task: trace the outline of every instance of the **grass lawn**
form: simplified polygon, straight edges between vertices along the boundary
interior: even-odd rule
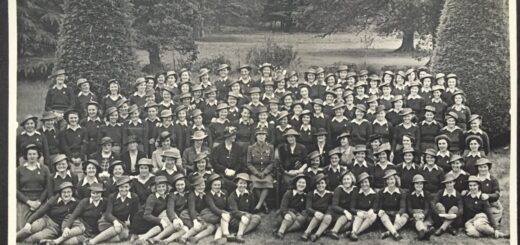
[[[366,63],[376,67],[387,65],[407,66],[411,65],[415,66],[422,65],[425,61],[420,62],[412,58],[410,54],[391,53],[400,45],[400,40],[393,38],[376,38],[374,48],[366,52],[359,44],[361,38],[351,34],[336,34],[323,39],[318,38],[311,34],[255,33],[257,34],[228,34],[212,35],[199,42],[200,58],[205,58],[223,54],[231,60],[234,68],[239,62],[244,63],[247,50],[262,43],[266,36],[282,44],[291,44],[297,49],[301,58],[303,68],[313,65],[327,66],[339,61],[360,64]],[[48,85],[41,82],[32,82],[20,81],[18,85],[17,98],[17,119],[19,120],[29,113],[40,116],[44,106],[44,100]],[[494,164],[492,172],[498,178],[503,191],[501,199],[505,211],[501,229],[506,232],[510,232],[509,225],[509,186],[510,152],[502,149],[497,149],[490,158]],[[298,238],[301,233],[287,234],[283,241],[274,239],[271,234],[278,217],[272,213],[263,217],[262,223],[257,231],[250,235],[246,236],[246,244],[303,244]],[[432,237],[430,244],[508,244],[509,240],[498,240],[486,238],[480,239],[472,239],[463,234],[457,236],[445,235],[441,237]],[[404,239],[398,243],[390,239],[383,241],[379,239],[380,231],[372,231],[360,236],[359,244],[415,244],[415,233],[407,227],[402,233]],[[335,241],[328,238],[322,238],[316,243],[323,244],[344,244],[346,240]],[[139,61],[143,64],[147,63],[147,54],[143,51],[138,51]],[[171,64],[172,58],[170,53],[163,55],[163,62]],[[211,238],[206,238],[198,244],[208,244]]]

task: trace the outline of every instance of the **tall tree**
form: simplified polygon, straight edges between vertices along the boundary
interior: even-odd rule
[[[64,2],[64,15],[60,27],[56,56],[57,60],[56,68],[62,68],[66,70],[70,79],[75,82],[79,77],[84,77],[92,81],[99,94],[103,83],[112,78],[118,79],[125,87],[132,78],[132,74],[135,70],[135,57],[133,51],[133,44],[134,36],[131,30],[131,6],[128,0],[76,0]]]
[[[505,6],[503,0],[497,1],[475,0],[446,0],[439,27],[437,45],[432,56],[432,69],[437,72],[454,73],[458,76],[459,86],[465,91],[467,101],[473,112],[483,117],[483,128],[487,130],[494,145],[507,145],[510,131],[510,75],[508,26]]]
[[[173,50],[184,55],[190,55],[195,61],[197,53],[197,46],[194,40],[193,26],[197,26],[200,16],[198,7],[192,0],[132,0],[135,11],[135,18],[133,26],[137,33],[137,43],[139,47],[147,51],[149,55],[149,66],[144,70],[151,71],[156,71],[164,69],[163,64],[160,57],[163,50]]]

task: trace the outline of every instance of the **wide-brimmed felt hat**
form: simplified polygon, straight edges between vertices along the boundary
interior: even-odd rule
[[[158,105],[155,101],[151,101],[151,102],[146,104],[144,107],[146,109],[152,108],[153,107],[157,108],[159,107],[159,103]]]
[[[458,90],[454,92],[452,96],[454,98],[456,97],[454,96],[460,95],[464,98],[465,98],[465,94],[462,90]]]
[[[466,181],[467,183],[471,182],[475,182],[480,185],[481,185],[481,180],[482,182],[481,178],[477,177],[479,176],[472,175],[471,176],[470,175]]]
[[[325,71],[323,67],[318,67],[317,69],[316,67],[316,72],[317,74],[322,73],[326,72]]]
[[[31,114],[27,115],[20,123],[21,126],[23,127],[27,121],[32,120],[36,123],[38,121],[38,117]]]
[[[354,145],[353,153],[362,152],[367,152],[367,149],[365,145],[356,145],[355,147]]]
[[[160,114],[160,118],[171,117],[173,116],[173,114],[171,110],[169,109],[164,109],[166,110],[162,110]]]
[[[41,148],[35,144],[29,144],[25,146],[24,150],[24,154],[27,155],[27,152],[32,149],[37,150],[35,151],[41,152]]]
[[[203,114],[201,109],[197,108],[195,109],[191,112],[191,118],[194,118],[198,116]]]
[[[328,156],[337,155],[335,154],[341,155],[342,153],[340,147],[335,147],[337,148],[334,148],[328,152]]]
[[[123,169],[125,169],[125,163],[123,161],[119,160],[114,160],[114,161],[110,163],[108,171],[111,174],[113,174],[113,170],[115,167],[116,166],[122,166]]]
[[[346,65],[340,65],[337,70],[337,72],[344,71],[348,71],[348,66]]]
[[[205,94],[213,93],[214,91],[216,94],[217,90],[214,86],[209,86],[211,87],[207,87],[204,91]]]
[[[383,152],[387,154],[387,158],[388,157],[390,156],[391,148],[387,145],[386,144],[384,145],[382,144],[374,153],[375,156],[379,156],[379,154],[383,153]]]
[[[237,71],[241,71],[242,69],[246,69],[250,71],[252,70],[252,69],[251,65],[247,64],[244,64],[240,66],[237,68]]]
[[[139,77],[139,79],[138,77],[133,85],[135,87],[136,87],[141,84],[144,83],[146,83],[146,79],[143,77]]]
[[[186,92],[181,94],[180,93],[179,98],[180,100],[185,99],[190,99],[192,98],[192,94],[190,92]]]
[[[89,186],[89,190],[91,191],[100,192],[104,192],[105,190],[104,185],[101,183],[93,183]]]
[[[237,181],[239,179],[245,180],[246,182],[250,182],[251,180],[249,174],[245,173],[239,173],[235,176],[234,181]]]
[[[378,101],[378,97],[375,95],[370,95],[366,102],[369,103],[376,102]]]
[[[68,123],[68,119],[69,115],[74,114],[76,114],[79,118],[81,114],[78,110],[74,109],[70,109],[64,112],[64,117],[63,117]]]
[[[307,158],[310,160],[317,158],[321,157],[320,156],[320,153],[317,151],[314,151],[310,152],[307,156]]]
[[[52,159],[52,163],[53,165],[58,163],[64,160],[66,160],[69,158],[64,154],[58,154]]]
[[[238,80],[232,80],[227,84],[228,87],[232,87],[235,83],[236,84],[241,82]]]
[[[355,107],[356,109],[361,111],[365,113],[366,113],[367,110],[365,105],[361,104],[359,104],[355,105]]]
[[[228,64],[220,64],[218,68],[215,70],[218,71],[222,70],[227,69],[228,71],[232,69],[231,68]]]
[[[61,75],[65,75],[67,74],[65,70],[66,69],[56,69],[56,70],[52,72],[52,74],[48,77],[51,78]]]
[[[168,131],[162,131],[159,135],[159,141],[161,142],[167,139],[167,138],[171,138],[172,134]]]
[[[137,104],[135,104],[131,105],[128,109],[128,113],[130,114],[139,110],[139,106],[138,108]]]
[[[207,138],[207,134],[204,131],[198,130],[196,131],[195,131],[191,137],[192,140],[202,140],[206,138]]]
[[[288,131],[287,129],[283,135],[284,137],[291,136],[291,135],[294,136],[299,136],[300,134],[295,129],[289,128]]]
[[[173,175],[172,180],[172,182],[175,186],[175,184],[178,180],[185,179],[185,175],[181,173],[177,173]]]
[[[448,118],[452,118],[456,120],[458,120],[458,114],[456,112],[452,111],[448,112],[445,116],[446,121]]]
[[[158,176],[156,176],[154,181],[155,185],[162,184],[160,183],[165,183],[169,184],[169,182],[166,176],[160,175]]]
[[[400,70],[396,72],[398,73],[396,75],[403,77],[403,78],[407,76],[405,75],[407,75],[404,71]]]
[[[66,181],[62,183],[61,183],[55,191],[60,192],[65,189],[68,188],[74,189],[75,187],[70,181]]]
[[[268,67],[272,69],[273,67],[273,65],[269,63],[264,63],[259,66],[259,70],[261,70],[266,67]]]
[[[356,78],[357,74],[355,71],[350,71],[348,72],[347,73],[347,78],[353,77]]]
[[[343,93],[342,97],[345,98],[349,96],[354,96],[354,95],[353,91],[349,89],[345,89],[345,91]]]
[[[126,98],[122,98],[120,99],[116,102],[115,107],[119,109],[121,106],[128,102],[129,102]]]
[[[399,114],[401,116],[409,115],[410,114],[414,114],[414,111],[410,108],[403,108]]]
[[[488,166],[490,170],[492,166],[492,162],[487,158],[481,158],[477,160],[475,164],[476,167],[483,165],[488,165]]]
[[[478,135],[470,135],[466,137],[465,142],[468,147],[469,147],[469,145],[470,141],[475,140],[477,141],[480,146],[483,146],[483,142],[482,137],[481,137]]]
[[[99,103],[97,101],[91,100],[88,102],[87,101],[87,106],[92,105],[93,105],[99,108]]]
[[[44,111],[41,118],[40,117],[40,121],[43,121],[55,119],[58,117],[53,112],[49,111]]]
[[[199,78],[207,74],[209,74],[210,70],[206,68],[203,68],[199,70],[198,78],[199,76]]]
[[[198,162],[207,158],[208,156],[207,154],[202,152],[202,153],[197,154],[194,159],[193,161],[196,162]]]
[[[326,90],[324,93],[324,97],[326,97],[328,95],[332,95],[334,98],[338,96],[336,95],[335,91],[331,90]],[[341,87],[341,86],[342,85],[338,86]]]
[[[350,133],[347,131],[348,132],[344,132],[337,136],[337,138],[338,140],[345,137],[350,137]]]
[[[171,150],[167,150],[165,151],[160,155],[163,157],[167,157],[177,159],[181,158],[180,152]]]
[[[391,76],[395,76],[395,73],[389,70],[387,70],[383,72],[383,74],[387,74]]]
[[[441,85],[433,85],[432,88],[432,92],[437,91],[441,91],[445,90],[443,86]]]
[[[445,134],[440,134],[442,135],[439,135],[435,137],[435,140],[436,144],[439,140],[443,139],[447,141],[449,143],[451,142],[450,138]]]
[[[94,159],[88,159],[86,164],[85,167],[85,169],[87,165],[90,164],[94,165],[98,170],[102,168],[101,167],[98,161]]]
[[[425,66],[421,66],[416,70],[421,71],[429,71],[429,69]]]
[[[442,78],[446,77],[445,76],[445,74],[443,73],[436,73],[435,78],[436,80]]]
[[[263,113],[268,113],[268,109],[267,107],[262,105],[263,106],[258,107],[257,112],[258,114]]]
[[[298,74],[297,72],[293,70],[294,71],[292,71],[287,74],[286,75],[286,80],[289,80],[291,77],[296,76],[297,78]]]
[[[196,186],[201,184],[204,183],[204,180],[202,176],[200,175],[195,175],[191,178],[191,182],[190,185],[192,186]]]
[[[436,112],[436,108],[434,106],[430,105],[426,105],[424,109],[426,111],[432,112],[434,113]]]
[[[410,68],[406,71],[406,75],[408,75],[416,71],[415,70],[414,68]]]
[[[453,78],[457,78],[457,75],[452,73],[451,73],[447,75],[446,76],[447,79]]]
[[[268,102],[270,104],[280,104],[280,100],[279,98],[275,96],[275,97],[269,99]]]
[[[448,163],[452,163],[457,161],[459,160],[464,161],[464,158],[458,154],[452,154],[450,157],[449,161],[448,162]]]
[[[422,86],[421,82],[420,82],[416,80],[415,80],[411,82],[410,81],[409,88],[416,87],[420,87]]]
[[[142,158],[139,160],[138,161],[136,165],[138,166],[142,165],[153,166],[153,164],[151,160],[147,158]]]
[[[313,186],[317,185],[321,180],[325,180],[327,177],[326,175],[322,173],[319,173],[312,178]]]
[[[359,72],[359,76],[364,76],[369,74],[368,70],[360,70]]]
[[[383,81],[377,86],[381,88],[384,87],[391,87],[391,83],[388,81]]]
[[[309,176],[302,173],[295,175],[292,181],[291,186],[294,187],[296,186],[296,182],[300,179],[304,179],[305,180],[307,185],[305,189],[308,189],[311,183],[310,182],[311,180]]]
[[[432,75],[428,73],[424,75],[420,78],[421,83],[422,82],[427,78],[430,78],[430,80],[434,78],[433,75]]]
[[[193,83],[189,80],[185,80],[187,81],[180,81],[178,84],[178,86],[179,88],[186,84],[187,85],[191,88],[192,84]]]
[[[472,114],[468,120],[467,123],[469,124],[473,121],[479,119],[481,119],[481,116],[477,114]]]
[[[398,175],[397,171],[394,169],[389,169],[385,171],[384,174],[383,178],[386,179],[392,176],[397,175]]]
[[[269,86],[274,87],[275,85],[274,81],[269,80],[267,81],[266,81],[263,83],[263,87]],[[278,81],[280,81],[279,79]]]
[[[416,140],[415,136],[410,133],[411,132],[407,132],[403,134],[403,137],[405,137],[409,138],[412,142],[416,142]]]
[[[87,83],[88,83],[88,80],[85,78],[79,78],[76,83],[76,85],[78,88],[81,87],[82,84]]]
[[[357,177],[357,183],[360,184],[363,180],[368,179],[370,180],[372,178],[371,174],[370,176],[367,172],[364,172],[360,173]]]
[[[402,95],[395,95],[391,100],[392,103],[399,101],[405,100],[404,99]]]
[[[359,81],[354,84],[354,88],[365,86],[369,86],[368,85],[366,81]]]
[[[425,182],[426,182],[425,178],[420,174],[415,174],[417,175],[414,175],[412,179],[412,183]]]
[[[371,74],[368,78],[369,81],[381,81],[381,78],[376,74]]]
[[[178,74],[180,75],[181,74],[185,72],[191,73],[190,72],[190,70],[188,68],[184,67],[182,68],[181,68]]]
[[[255,136],[261,134],[267,135],[268,132],[267,131],[264,127],[261,127],[261,128],[255,131]]]
[[[416,152],[414,148],[412,147],[404,147],[402,150],[402,152],[403,156],[404,154],[409,153],[415,154]]]
[[[324,128],[319,128],[314,134],[314,136],[319,136],[328,135],[328,133],[326,129]]]
[[[177,80],[178,76],[176,72],[172,70],[173,71],[167,71],[165,76],[166,78],[166,79],[170,76],[174,76]]]
[[[224,131],[225,131],[224,136],[224,138],[229,138],[227,137],[235,136],[237,132],[237,128],[233,126],[227,126]]]
[[[441,182],[441,183],[454,182],[456,179],[453,173],[450,172],[446,174]]]
[[[381,143],[382,139],[382,135],[375,133],[374,134],[370,134],[368,138],[368,142],[372,142],[376,140],[380,141]]]
[[[376,108],[376,114],[382,112],[386,110],[385,105],[378,105]]]
[[[113,143],[113,139],[111,137],[107,136],[103,137],[102,137],[99,143],[99,145],[104,145],[109,143]]]
[[[225,110],[225,109],[229,109],[229,107],[227,103],[219,103],[217,106],[216,111]]]
[[[298,90],[301,90],[303,88],[307,88],[310,92],[311,88],[311,85],[309,83],[305,82],[300,82],[302,83],[298,84]]]
[[[280,112],[276,119],[278,121],[283,120],[281,119],[285,118],[289,116],[289,113],[286,111],[281,111],[283,112]]]
[[[115,183],[117,187],[118,187],[125,184],[129,183],[131,180],[132,179],[128,176],[124,175],[116,179],[116,183]]]
[[[118,111],[116,107],[112,106],[113,107],[108,107],[110,108],[106,109],[105,113],[107,116],[113,113]]]
[[[306,78],[307,74],[316,74],[316,70],[312,68],[310,68],[304,72]]]
[[[345,109],[345,104],[341,102],[336,104],[332,107],[332,111],[333,109],[334,111],[340,109]]]
[[[435,149],[431,148],[427,148],[423,153],[423,154],[432,156],[437,157],[437,151]]]
[[[334,77],[336,80],[336,75],[333,73],[328,73],[325,77],[325,81],[330,77]]]
[[[147,88],[145,92],[145,97],[151,97],[155,96],[155,90],[152,88]]]
[[[179,105],[179,106],[175,108],[175,113],[176,115],[180,112],[184,110],[187,110],[188,108],[187,106],[183,105]]]
[[[214,173],[212,174],[207,178],[207,181],[210,185],[213,181],[220,180],[222,178],[219,174]]]

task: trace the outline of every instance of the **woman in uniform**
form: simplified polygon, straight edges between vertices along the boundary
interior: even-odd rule
[[[52,163],[54,167],[52,178],[50,179],[50,183],[48,192],[49,198],[55,195],[58,190],[60,185],[65,182],[70,182],[76,187],[78,184],[79,180],[77,176],[71,173],[70,168],[67,157],[63,154],[58,154],[52,159]],[[72,194],[76,197],[76,192]]]
[[[273,184],[274,180],[272,173],[274,165],[274,147],[266,142],[267,136],[267,131],[264,129],[260,129],[255,132],[256,138],[256,143],[248,147],[246,164],[248,169],[251,174],[252,185],[252,189],[258,201],[255,207],[255,211],[259,210],[263,207],[265,212],[268,212],[266,200],[269,194],[270,190],[274,188]]]
[[[347,234],[351,241],[358,241],[358,235],[363,232],[370,228],[377,218],[378,207],[379,199],[379,195],[371,187],[371,177],[368,173],[364,172],[357,177],[358,181],[359,191],[355,192],[351,201],[350,209],[355,216],[352,227],[352,232],[348,233]]]
[[[407,222],[409,217],[406,211],[406,206],[407,192],[400,188],[399,187],[398,172],[394,169],[387,169],[383,178],[384,178],[385,186],[379,193],[379,206],[378,216],[387,231],[383,232],[381,238],[384,239],[387,237],[392,236],[397,241],[401,240],[402,238],[398,232]]]
[[[342,172],[341,180],[341,184],[336,187],[333,194],[332,203],[330,207],[329,212],[332,217],[332,223],[335,223],[329,234],[330,237],[336,240],[339,240],[339,234],[343,232],[350,231],[352,227],[353,218],[355,214],[350,209],[354,193],[359,189],[355,186],[356,180],[353,173],[349,171]]]
[[[320,173],[312,179],[315,187],[314,191],[307,194],[306,203],[306,210],[309,216],[312,217],[308,226],[300,238],[304,241],[308,241],[310,239],[313,243],[319,238],[331,223],[332,217],[327,211],[332,202],[333,192],[326,190],[327,184],[326,176],[322,173]],[[311,235],[311,233],[317,228],[316,232]]]

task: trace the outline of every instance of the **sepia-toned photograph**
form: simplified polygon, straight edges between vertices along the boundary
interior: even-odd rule
[[[11,127],[9,161],[9,244],[17,244],[347,244],[516,244],[516,2],[505,0],[85,0],[10,0],[10,15],[11,53],[10,64],[16,67],[10,77]]]

